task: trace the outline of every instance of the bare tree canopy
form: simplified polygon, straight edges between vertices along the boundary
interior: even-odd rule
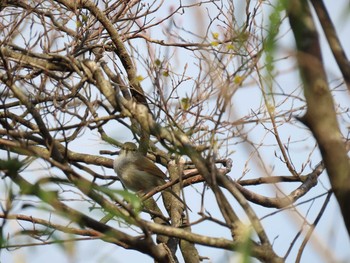
[[[323,1],[237,1],[211,0],[207,1],[59,0],[9,1],[0,1],[0,139],[1,207],[0,216],[1,252],[17,248],[49,246],[55,244],[77,244],[85,239],[100,245],[127,249],[129,253],[158,262],[215,262],[206,249],[218,250],[226,261],[234,257],[240,262],[249,262],[252,257],[262,262],[299,262],[317,253],[326,262],[335,262],[344,258],[322,242],[317,226],[324,220],[333,200],[337,201],[340,209],[337,228],[346,226],[338,239],[349,241],[350,225],[350,211],[347,206],[350,199],[349,116],[350,66],[340,35]],[[324,55],[324,47],[331,51],[337,70],[332,69]],[[73,253],[67,246],[64,252],[69,256]],[[349,18],[343,14],[342,21],[347,22]]]

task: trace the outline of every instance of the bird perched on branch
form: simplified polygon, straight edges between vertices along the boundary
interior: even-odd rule
[[[127,189],[136,192],[140,192],[143,194],[145,194],[153,189],[166,183],[165,179],[166,175],[150,160],[137,151],[137,147],[134,143],[130,142],[125,142],[122,147],[118,157],[114,161],[114,169],[121,181]],[[180,201],[184,204],[184,203],[176,193],[170,189],[165,189],[165,191],[169,192]]]

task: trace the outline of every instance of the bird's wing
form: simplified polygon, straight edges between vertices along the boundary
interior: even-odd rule
[[[159,168],[151,161],[145,157],[139,159],[137,165],[139,169],[146,172],[154,175],[162,179],[165,179],[166,177],[166,176],[160,168]]]

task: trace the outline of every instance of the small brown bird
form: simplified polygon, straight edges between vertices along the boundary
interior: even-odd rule
[[[137,147],[134,143],[130,142],[125,142],[122,147],[118,157],[114,161],[114,169],[121,181],[127,189],[145,194],[153,189],[166,183],[165,179],[166,176],[154,163],[137,151]],[[164,190],[170,193],[179,200],[184,203],[177,194],[170,189]]]

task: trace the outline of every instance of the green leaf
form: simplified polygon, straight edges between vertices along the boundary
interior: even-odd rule
[[[158,66],[160,66],[162,62],[160,61],[162,60],[156,59],[155,61],[155,65]]]
[[[77,20],[76,23],[76,25],[78,28],[83,26],[82,22],[79,20]]]
[[[237,84],[242,84],[240,83],[244,80],[243,79],[241,76],[237,75],[234,77],[234,83]]]
[[[234,50],[235,48],[233,44],[230,44],[226,45],[227,50]]]
[[[137,194],[129,192],[130,191],[124,190],[115,190],[115,192],[119,195],[128,203],[133,207],[134,211],[138,213],[141,211],[142,207],[142,201],[140,197]]]
[[[6,160],[0,159],[0,171],[4,171],[4,172],[9,174],[10,175],[15,175],[23,166],[25,164],[16,158],[12,158],[14,159],[10,159]]]
[[[240,242],[238,243],[240,243],[238,247],[237,251],[241,253],[240,261],[239,259],[238,262],[243,263],[248,263],[252,262],[251,258],[252,252],[252,239],[251,241],[252,230],[250,227],[242,225],[239,229],[239,234],[238,234]]]
[[[187,97],[183,98],[182,98],[180,102],[181,102],[181,108],[185,110],[188,110],[191,105],[190,104],[190,99]]]
[[[212,37],[216,40],[218,40],[219,37],[219,33],[217,32],[212,32]]]
[[[88,16],[83,14],[82,16],[82,20],[83,22],[87,22],[88,20]]]
[[[136,76],[136,81],[139,82],[140,82],[144,80],[144,77],[140,75]]]

